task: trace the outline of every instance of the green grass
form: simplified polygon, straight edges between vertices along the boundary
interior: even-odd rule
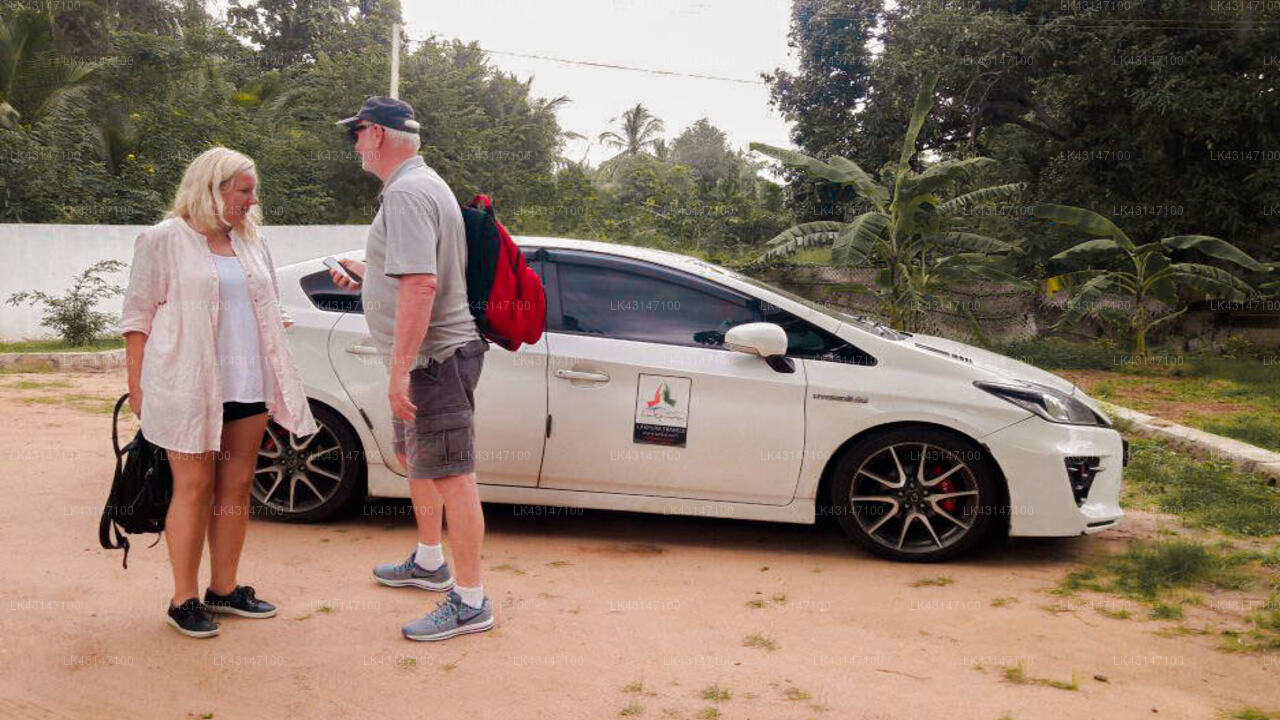
[[[1220,717],[1235,720],[1280,720],[1280,711],[1274,712],[1266,712],[1254,707],[1249,706],[1228,714],[1224,712]]]
[[[0,385],[0,387],[19,390],[30,390],[51,389],[73,387],[73,383],[68,382],[64,380],[53,380],[45,382],[26,380],[21,380],[16,382]]]
[[[790,701],[801,701],[811,699],[812,695],[808,692],[800,688],[790,684],[783,692],[785,698]]]
[[[0,353],[39,353],[62,352],[92,352],[124,348],[124,337],[113,337],[109,336],[96,339],[88,344],[80,346],[70,346],[63,339],[43,340],[34,340],[10,342],[0,342]]]
[[[1023,664],[1020,660],[1016,666],[1003,666],[1003,676],[1006,681],[1015,684],[1030,684],[1046,686],[1064,690],[1076,691],[1080,688],[1074,674],[1069,682],[1058,681],[1044,678],[1033,677],[1026,674]]]
[[[1125,505],[1146,507],[1178,515],[1190,526],[1212,528],[1239,535],[1262,537],[1280,535],[1280,489],[1267,485],[1259,475],[1240,472],[1224,460],[1195,458],[1174,449],[1164,441],[1137,437],[1131,439],[1131,460],[1124,474],[1126,486]]]
[[[1280,416],[1254,413],[1242,413],[1210,418],[1203,418],[1192,416],[1186,419],[1188,423],[1208,432],[1242,441],[1256,446],[1275,451],[1280,451]],[[1271,396],[1273,403],[1275,398],[1280,396]]]
[[[1237,590],[1250,586],[1251,578],[1242,566],[1250,560],[1246,555],[1191,541],[1174,540],[1151,543],[1135,543],[1123,552],[1094,558],[1086,567],[1069,573],[1059,587],[1067,593],[1084,589],[1133,597],[1156,604],[1164,591],[1182,588],[1193,588],[1207,585],[1218,589]]]
[[[638,716],[644,714],[644,708],[638,703],[633,701],[619,711],[619,715],[625,717]]]
[[[772,651],[777,649],[777,644],[774,640],[757,633],[745,637],[743,641],[744,646]]]
[[[1017,602],[1019,601],[1016,597],[1006,596],[1004,597],[998,597],[991,600],[989,605],[992,607],[1005,607]]]
[[[701,699],[713,702],[724,702],[731,699],[731,692],[726,688],[721,687],[717,683],[704,688],[701,692]]]
[[[952,578],[944,576],[937,576],[935,577],[924,578],[913,581],[910,585],[914,587],[939,586],[939,587],[951,585],[954,581]]]

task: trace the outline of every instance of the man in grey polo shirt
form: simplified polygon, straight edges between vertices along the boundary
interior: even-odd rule
[[[418,547],[404,562],[379,565],[373,575],[381,584],[450,592],[433,612],[401,628],[405,637],[415,640],[437,640],[490,629],[495,622],[481,583],[480,560],[484,523],[474,470],[474,395],[488,343],[481,338],[468,306],[465,275],[467,252],[463,220],[457,200],[445,182],[418,156],[419,136],[413,109],[401,100],[371,96],[355,116],[340,121],[354,141],[364,169],[383,180],[379,209],[368,234],[365,263],[347,260],[342,265],[362,278],[362,304],[373,341],[388,369],[395,452],[407,469],[418,531]],[[448,513],[451,545],[457,569],[457,584],[445,560],[441,543],[442,511]],[[334,271],[334,281],[344,287],[356,287]]]

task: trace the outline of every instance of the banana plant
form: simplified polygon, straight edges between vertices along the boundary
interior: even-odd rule
[[[1074,324],[1086,317],[1095,317],[1116,325],[1128,327],[1132,331],[1135,356],[1144,357],[1147,352],[1147,338],[1150,333],[1185,313],[1186,308],[1177,309],[1179,286],[1203,292],[1208,296],[1231,300],[1245,299],[1257,293],[1249,284],[1227,271],[1214,265],[1190,262],[1172,262],[1169,251],[1194,249],[1212,258],[1231,263],[1255,272],[1266,272],[1275,268],[1258,261],[1225,240],[1207,235],[1177,235],[1137,246],[1112,220],[1084,208],[1042,203],[1031,208],[1033,216],[1082,231],[1093,238],[1054,255],[1053,260],[1067,261],[1097,254],[1119,255],[1126,259],[1123,271],[1088,268],[1055,276],[1051,281],[1076,288],[1055,328]],[[1133,311],[1127,312],[1101,304],[1106,293],[1123,294],[1133,301]],[[1148,299],[1157,300],[1168,309],[1162,313],[1152,313]]]
[[[25,10],[0,19],[0,127],[14,129],[34,123],[63,105],[83,97],[97,79],[95,63],[65,62],[53,53],[53,28],[48,19],[37,11]]]
[[[1017,250],[1015,244],[976,233],[963,220],[974,208],[1014,198],[1025,186],[1020,182],[978,188],[944,201],[937,194],[957,183],[970,183],[978,171],[996,165],[993,159],[982,157],[943,160],[918,173],[910,168],[920,131],[933,106],[938,74],[926,74],[916,97],[891,183],[880,183],[853,161],[836,155],[826,162],[795,151],[754,142],[750,147],[808,175],[850,187],[873,208],[849,222],[819,221],[797,224],[768,241],[769,249],[749,263],[748,267],[773,263],[805,247],[830,245],[835,265],[877,267],[875,288],[847,288],[872,293],[895,329],[918,330],[926,319],[926,309],[947,286],[978,281],[1023,282],[999,269],[995,257]]]

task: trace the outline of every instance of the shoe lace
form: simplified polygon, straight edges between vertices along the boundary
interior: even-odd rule
[[[245,602],[251,604],[256,602],[256,590],[251,586],[244,585],[237,588],[235,592],[238,594],[240,599]]]
[[[459,610],[459,606],[450,599],[445,599],[438,603],[436,609],[428,615],[428,619],[438,624],[451,618],[457,617]]]

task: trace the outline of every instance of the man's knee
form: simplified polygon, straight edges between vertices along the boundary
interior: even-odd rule
[[[436,490],[445,496],[462,492],[469,492],[474,491],[476,484],[476,478],[474,472],[463,474],[446,476],[434,479]]]

